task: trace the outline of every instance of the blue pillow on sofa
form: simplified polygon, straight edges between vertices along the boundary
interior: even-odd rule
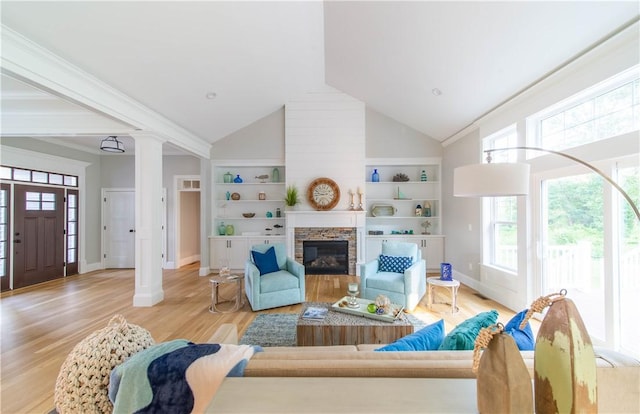
[[[426,326],[418,331],[398,339],[392,343],[376,349],[374,351],[419,351],[438,350],[444,338],[444,321],[442,320]]]
[[[253,259],[254,263],[258,269],[261,276],[265,274],[275,272],[280,270],[278,266],[277,260],[274,247],[272,246],[267,250],[263,253],[258,252],[253,250],[251,252]]]
[[[442,350],[473,350],[475,345],[475,341],[481,329],[492,325],[496,323],[498,317],[498,313],[495,309],[490,311],[483,312],[460,323],[447,335],[439,349]]]
[[[527,350],[534,350],[535,344],[535,339],[529,321],[522,330],[520,329],[520,325],[527,313],[528,309],[525,309],[514,316],[504,327],[504,332],[512,336],[520,351]]]
[[[389,256],[380,254],[379,259],[379,272],[385,272],[404,273],[406,269],[412,265],[412,257],[396,256]]]

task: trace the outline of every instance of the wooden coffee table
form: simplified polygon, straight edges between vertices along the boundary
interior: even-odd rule
[[[387,344],[414,332],[414,327],[403,314],[392,322],[382,321],[344,313],[333,311],[331,303],[318,303],[310,302],[304,304],[297,322],[297,346],[304,346],[356,345],[361,344]],[[303,319],[301,316],[308,306],[325,307],[329,310],[327,316],[322,320]]]

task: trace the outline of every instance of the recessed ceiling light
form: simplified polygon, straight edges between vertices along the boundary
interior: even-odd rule
[[[433,88],[432,90],[432,94],[436,96],[438,96],[442,95],[442,91],[441,90],[437,88]]]
[[[207,97],[205,98],[212,100],[216,98],[217,96],[218,95],[214,92],[208,92],[205,96]]]

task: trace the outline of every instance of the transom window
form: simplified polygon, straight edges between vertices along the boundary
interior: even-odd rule
[[[615,76],[534,115],[527,119],[529,131],[528,136],[531,145],[538,145],[546,149],[561,150],[636,131],[640,129],[640,64]]]
[[[5,166],[0,166],[0,179],[12,180],[15,181],[54,185],[70,187],[78,187],[78,177],[73,175],[67,175],[55,173]]]

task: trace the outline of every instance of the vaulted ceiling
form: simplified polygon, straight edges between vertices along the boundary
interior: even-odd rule
[[[314,2],[235,2],[213,1],[187,2],[1,2],[3,27],[15,31],[211,144],[283,106],[292,97],[329,86],[362,100],[367,106],[442,142],[475,120],[635,19],[640,15],[637,1],[573,2]],[[60,138],[68,143],[80,144],[112,128],[112,134],[127,133],[129,125],[15,80],[4,69],[2,79],[2,118],[38,113],[59,114],[85,114],[88,126],[74,130],[75,137]],[[61,130],[47,135],[45,126],[37,136],[64,136]]]

